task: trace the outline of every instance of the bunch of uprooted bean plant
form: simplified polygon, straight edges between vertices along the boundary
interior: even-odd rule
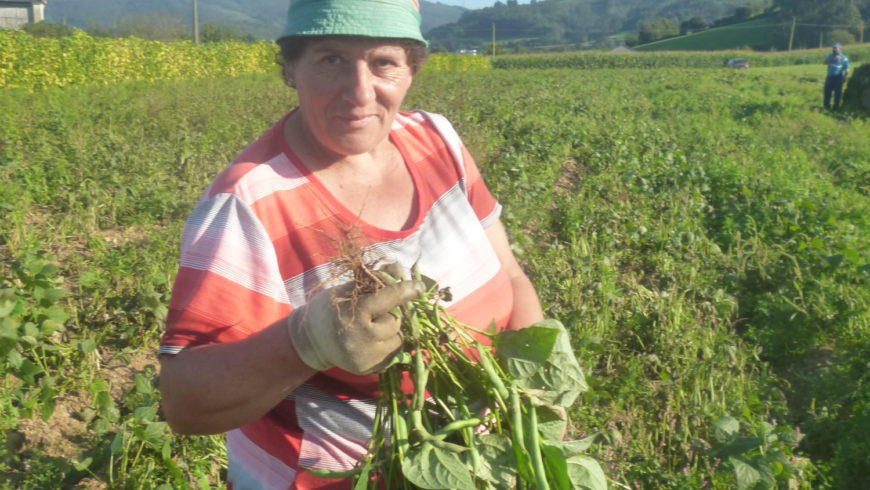
[[[355,490],[371,488],[482,489],[533,489],[606,488],[606,479],[597,461],[583,454],[595,436],[575,441],[563,441],[567,425],[566,410],[586,388],[585,377],[574,356],[566,330],[558,321],[548,320],[518,331],[484,332],[461,324],[447,313],[441,302],[449,299],[449,291],[423,279],[415,268],[411,273],[430,286],[424,295],[401,307],[405,348],[380,375],[380,396],[368,452],[355,469],[344,473],[312,471],[323,477],[353,477]],[[396,279],[363,266],[354,271],[359,283],[389,283]]]

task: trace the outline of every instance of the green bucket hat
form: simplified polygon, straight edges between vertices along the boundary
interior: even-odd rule
[[[418,0],[290,0],[286,25],[279,39],[292,36],[309,36],[350,35],[372,37],[413,39],[428,45],[420,30],[421,18]]]

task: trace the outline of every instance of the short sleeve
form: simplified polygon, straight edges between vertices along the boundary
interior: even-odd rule
[[[445,142],[464,184],[468,199],[474,211],[484,228],[488,228],[500,218],[502,207],[488,189],[475,162],[452,125],[443,115],[423,112],[425,116],[433,125]]]
[[[161,342],[160,353],[171,354],[194,345],[229,342],[245,338],[261,330],[290,313],[291,307],[281,276],[275,250],[267,232],[250,207],[232,194],[222,193],[201,201],[188,218],[182,238],[181,259],[170,302],[166,331]]]

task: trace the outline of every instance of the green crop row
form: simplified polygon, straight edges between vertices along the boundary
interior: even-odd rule
[[[179,79],[197,79],[234,77],[243,74],[277,72],[276,62],[277,45],[267,42],[249,43],[231,42],[196,44],[190,41],[162,42],[134,38],[114,39],[90,37],[81,30],[66,38],[35,38],[24,32],[0,30],[0,88],[20,88],[30,91],[53,87],[87,84],[107,85],[124,81],[152,81]],[[445,54],[436,54],[431,57],[427,69],[437,71],[466,71],[492,68],[488,58]]]
[[[86,84],[109,84],[125,81],[152,81],[174,79],[199,79],[217,77],[232,77],[240,74],[264,72],[276,69],[274,60],[275,46],[267,43],[248,44],[236,42],[196,44],[189,41],[165,42],[141,40],[136,38],[114,39],[91,37],[79,31],[68,37],[58,39],[36,38],[22,32],[0,31],[0,88],[22,88],[28,90],[39,90],[47,87]]]
[[[488,70],[492,69],[491,58],[484,56],[475,56],[443,53],[431,54],[425,68],[428,71],[450,72],[465,71],[475,71]]]
[[[870,453],[870,246],[870,121],[853,113],[820,111],[822,75],[816,65],[761,70],[623,70],[608,77],[584,70],[421,72],[404,104],[444,114],[456,127],[505,211],[502,216],[518,257],[538,290],[549,317],[560,319],[572,333],[573,347],[588,376],[589,390],[571,410],[571,437],[596,436],[590,455],[602,463],[612,488],[789,488],[800,489],[865,488]],[[0,488],[210,488],[224,486],[226,461],[220,438],[174,436],[158,413],[156,348],[165,318],[184,220],[209,181],[240,151],[296,104],[295,94],[271,74],[228,79],[176,80],[48,89],[36,94],[0,89],[0,377]]]
[[[827,53],[828,49],[815,49],[777,53],[765,53],[745,51],[687,52],[621,53],[589,51],[565,54],[531,55],[510,55],[497,58],[492,63],[494,69],[536,69],[559,68],[594,69],[611,68],[716,68],[723,67],[730,58],[742,58],[747,60],[752,67],[763,67],[820,64]],[[856,47],[850,47],[847,54],[852,62],[861,62],[870,59],[870,47]]]

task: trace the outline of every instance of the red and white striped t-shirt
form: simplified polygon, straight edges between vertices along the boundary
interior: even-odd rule
[[[181,262],[173,291],[167,327],[159,352],[173,355],[190,346],[241,340],[274,323],[305,303],[307,294],[322,284],[335,286],[337,245],[348,229],[363,238],[372,256],[394,261],[408,269],[416,262],[423,274],[450,288],[453,297],[447,308],[459,321],[483,329],[493,322],[501,329],[507,324],[514,301],[509,279],[484,233],[486,228],[498,220],[501,209],[486,187],[475,164],[447,119],[439,115],[417,111],[397,114],[389,137],[402,155],[416,187],[419,213],[410,228],[399,231],[384,230],[367,224],[340,203],[299,160],[282,136],[284,118],[244,151],[213,181],[188,219],[182,239]],[[235,488],[324,488],[324,482],[297,468],[301,466],[334,470],[350,470],[367,449],[377,397],[377,375],[357,376],[335,368],[316,374],[258,421],[227,433],[228,479]],[[327,488],[350,488],[345,480]]]

